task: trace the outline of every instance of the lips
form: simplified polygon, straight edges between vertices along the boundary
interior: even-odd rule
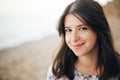
[[[79,43],[81,44],[76,44],[72,45],[74,49],[78,49],[82,47],[84,44],[85,43]]]

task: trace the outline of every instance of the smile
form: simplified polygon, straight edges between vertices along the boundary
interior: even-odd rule
[[[82,47],[84,44],[85,43],[81,43],[81,44],[72,45],[74,49],[78,49]]]

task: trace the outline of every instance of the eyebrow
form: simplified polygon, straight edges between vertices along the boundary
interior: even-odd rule
[[[83,24],[77,25],[77,27],[81,27],[81,26],[85,25],[84,22]],[[65,28],[72,28],[69,26],[65,26]]]

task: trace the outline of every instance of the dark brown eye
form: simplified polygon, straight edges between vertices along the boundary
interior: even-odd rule
[[[73,30],[69,29],[65,29],[65,32],[71,32]]]
[[[89,28],[85,27],[80,27],[79,31],[80,29],[80,31],[87,30]]]

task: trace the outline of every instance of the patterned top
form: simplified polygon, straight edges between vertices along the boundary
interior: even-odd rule
[[[74,80],[99,80],[100,75],[88,75],[80,72],[75,69],[74,72],[75,75]],[[47,78],[47,80],[55,80],[55,77],[52,72],[52,67],[50,67],[48,71]],[[60,80],[70,80],[68,79],[64,76],[59,79]]]

